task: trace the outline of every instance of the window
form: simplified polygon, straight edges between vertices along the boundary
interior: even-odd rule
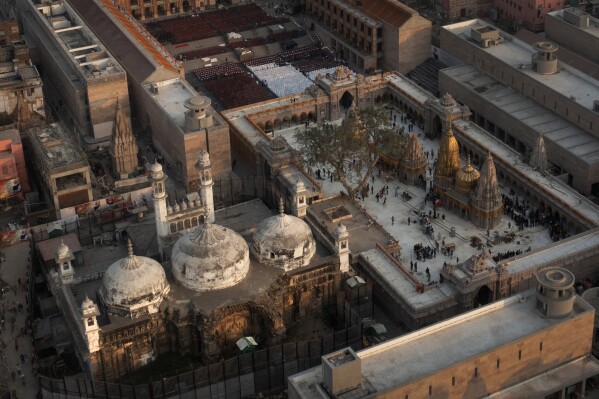
[[[429,396],[432,396],[432,385],[429,385]]]
[[[500,359],[498,358],[496,362],[496,368],[499,369],[500,367]]]
[[[64,262],[66,263],[63,263],[63,270],[69,270],[69,266],[68,262]]]
[[[475,367],[474,372],[474,377],[477,378],[478,376],[478,369],[479,368]]]
[[[520,349],[518,352],[518,359],[521,360],[522,356],[522,352]]]
[[[541,341],[539,346],[539,350],[542,351],[543,349],[543,342]]]
[[[2,175],[8,175],[9,171],[8,173],[8,166],[6,165],[2,165]]]
[[[452,378],[452,386],[455,386],[455,381],[456,383],[455,377],[454,375]]]
[[[87,325],[89,326],[93,326],[94,324],[93,318],[88,318],[87,321]]]

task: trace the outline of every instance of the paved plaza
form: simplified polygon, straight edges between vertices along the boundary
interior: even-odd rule
[[[418,261],[414,256],[413,247],[418,244],[435,248],[435,242],[424,230],[424,226],[419,223],[419,214],[433,212],[433,207],[430,201],[425,203],[425,191],[420,187],[399,182],[395,176],[377,170],[374,174],[373,193],[364,199],[361,203],[371,216],[391,234],[401,245],[401,262],[408,269],[411,262],[416,262],[417,271],[412,272],[414,276],[424,284],[429,283],[425,272],[428,267],[431,274],[431,281],[439,280],[440,272],[444,262],[463,262],[473,255],[480,252],[478,248],[471,245],[473,236],[480,238],[481,242],[493,241],[493,237],[497,234],[503,236],[514,233],[513,242],[503,242],[489,246],[493,254],[506,252],[539,248],[552,242],[547,228],[540,225],[519,230],[515,223],[508,215],[504,215],[499,225],[487,235],[487,231],[477,227],[472,223],[442,207],[438,208],[439,217],[431,219],[434,229],[434,236],[437,241],[455,245],[454,255],[446,256],[439,252],[435,258]],[[423,131],[416,125],[413,132],[417,134],[425,152],[438,154],[441,139],[432,140],[426,137]],[[322,186],[324,197],[337,194],[345,189],[340,183],[335,181],[331,182],[328,178],[319,181]],[[283,135],[292,147],[297,149],[298,145],[294,138],[297,127],[293,127],[276,131],[275,135]],[[433,178],[433,157],[429,155],[429,169],[426,174],[427,188]],[[401,123],[402,113],[394,110],[391,115],[396,116],[396,128],[404,127],[407,133],[407,123]],[[378,202],[375,195],[388,185],[387,193]],[[504,187],[500,181],[500,189],[503,194],[508,195],[512,187]],[[401,197],[405,191],[412,198],[406,201]],[[455,227],[455,236],[451,238],[450,229]],[[466,159],[462,157],[462,166],[466,165]],[[327,165],[318,165],[322,168],[327,169]],[[387,198],[386,205],[383,198]],[[311,170],[313,177],[317,178]]]

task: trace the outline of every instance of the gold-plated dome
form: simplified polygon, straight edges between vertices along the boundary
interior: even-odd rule
[[[470,160],[470,155],[467,159],[467,164],[456,173],[456,191],[462,195],[467,196],[475,186],[480,178],[480,174],[478,170],[472,166]]]
[[[456,172],[460,169],[459,148],[458,142],[453,134],[451,125],[450,123],[448,129],[442,138],[437,164],[435,171],[436,176],[449,178],[454,176]]]

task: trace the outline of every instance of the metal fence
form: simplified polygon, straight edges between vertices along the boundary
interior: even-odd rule
[[[99,381],[92,383],[83,379],[68,377],[56,379],[40,375],[39,380],[43,398],[132,398],[173,399],[178,398],[191,399],[238,399],[250,397],[261,392],[270,392],[282,390],[287,387],[287,377],[307,369],[320,365],[322,355],[350,346],[355,350],[362,349],[362,334],[361,323],[316,340],[282,344],[242,355],[207,366],[197,368],[192,371],[180,373],[173,377],[161,378],[145,384],[131,385]]]

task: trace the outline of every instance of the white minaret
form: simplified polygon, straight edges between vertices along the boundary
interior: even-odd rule
[[[213,183],[211,172],[211,163],[208,151],[202,150],[199,157],[197,165],[200,175],[200,196],[203,204],[206,210],[206,215],[205,215],[210,223],[214,223],[215,219],[214,212]]]
[[[298,179],[294,185],[294,189],[295,193],[294,192],[295,200],[293,206],[293,211],[295,216],[301,218],[306,217],[307,205],[307,190],[302,180]]]
[[[348,233],[346,227],[340,222],[334,234],[335,239],[336,251],[338,255],[340,263],[340,272],[349,272],[350,269],[349,254]]]
[[[151,179],[153,191],[154,210],[155,214],[157,236],[161,258],[163,255],[163,239],[169,234],[167,218],[167,196],[165,184],[167,177],[164,173],[161,165],[156,160],[151,167]]]
[[[81,311],[84,337],[90,353],[96,352],[100,350],[100,329],[97,322],[97,317],[100,313],[96,304],[87,295],[81,305]]]
[[[75,258],[72,252],[66,244],[61,240],[61,245],[57,249],[55,255],[55,261],[57,265],[58,269],[58,274],[60,278],[61,284],[69,284],[73,282],[75,271],[72,263]]]

